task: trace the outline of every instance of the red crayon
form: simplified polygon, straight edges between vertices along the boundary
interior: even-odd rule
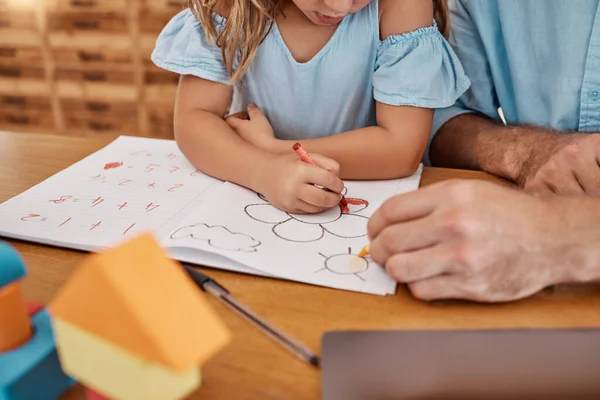
[[[309,153],[304,150],[300,143],[296,143],[293,147],[293,149],[299,157],[301,161],[315,166],[319,166],[318,165],[312,158],[309,154]],[[348,204],[343,194],[340,201],[340,205],[345,208]]]

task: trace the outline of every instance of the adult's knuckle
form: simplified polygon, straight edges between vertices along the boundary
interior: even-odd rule
[[[379,227],[379,223],[377,222],[376,218],[370,218],[367,223],[367,231],[369,238],[373,238],[377,228]]]
[[[451,236],[456,237],[467,237],[473,235],[476,228],[476,221],[471,215],[470,211],[463,208],[459,208],[448,213],[445,219],[444,224],[446,232]]]
[[[475,196],[475,192],[476,188],[474,183],[470,181],[464,180],[453,180],[447,183],[445,196],[447,197],[449,201],[455,204],[466,204],[472,202]]]
[[[489,298],[494,295],[494,291],[493,286],[489,280],[481,277],[476,279],[472,279],[469,283],[467,287],[472,296],[478,299],[484,299]]]
[[[394,254],[396,248],[397,240],[392,230],[390,229],[386,229],[381,233],[380,237],[382,248],[389,254]]]
[[[386,264],[386,269],[389,274],[397,281],[402,283],[410,281],[410,273],[407,269],[405,265],[396,257],[391,257]]]
[[[526,191],[531,193],[535,193],[541,191],[545,188],[543,181],[537,173],[536,175],[527,180],[522,184],[522,188]]]
[[[467,274],[474,273],[478,265],[478,257],[476,249],[472,246],[467,243],[459,243],[454,246],[453,251],[452,257],[455,264],[463,271],[460,271]]]
[[[558,161],[558,157],[552,157],[541,166],[536,175],[538,179],[550,178],[556,175],[559,171],[561,167],[562,162]]]
[[[581,143],[577,142],[573,142],[566,145],[561,149],[560,154],[568,160],[572,160],[576,159],[581,156],[583,149]]]
[[[377,264],[381,266],[385,266],[386,261],[384,253],[381,249],[375,246],[371,246],[371,251],[370,256],[373,261]]]
[[[386,224],[390,222],[393,221],[396,208],[394,199],[390,199],[390,200],[385,201],[383,205],[380,208],[378,212],[379,216],[385,225]]]
[[[426,284],[420,283],[414,283],[416,284],[409,285],[409,289],[414,297],[420,300],[425,301],[431,301],[436,299],[435,294],[430,290]]]

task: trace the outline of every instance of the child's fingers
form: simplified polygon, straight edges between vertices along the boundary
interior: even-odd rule
[[[301,212],[297,212],[297,214],[316,214],[321,212],[325,210],[324,208],[316,206],[305,201],[301,200],[299,200],[297,205],[297,209]]]
[[[344,183],[339,177],[332,173],[321,167],[310,165],[306,165],[305,173],[304,178],[304,182],[309,184],[318,185],[331,191],[337,194],[342,192],[344,188]]]
[[[312,185],[302,185],[299,194],[299,199],[305,202],[321,209],[321,211],[337,206],[341,198],[339,194],[327,191],[323,189],[318,188]]]
[[[248,114],[245,112],[242,112],[231,115],[225,119],[225,121],[232,129],[237,130],[241,125],[242,124],[248,121]]]
[[[235,118],[243,120],[249,120],[249,115],[246,111],[242,111],[228,116],[227,118]]]
[[[340,166],[338,162],[330,158],[325,157],[319,154],[310,154],[313,159],[319,166],[336,175],[339,176],[340,168]]]
[[[251,103],[248,107],[248,111],[249,119],[251,120],[255,120],[259,118],[266,118],[261,110],[256,105],[252,104]]]

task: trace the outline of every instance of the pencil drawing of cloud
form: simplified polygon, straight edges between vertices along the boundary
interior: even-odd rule
[[[176,240],[180,240],[190,238],[201,241],[206,241],[208,245],[216,249],[228,251],[249,253],[256,252],[261,242],[246,234],[237,232],[233,232],[222,226],[211,226],[207,224],[201,223],[184,227],[176,231],[171,235],[171,239]]]

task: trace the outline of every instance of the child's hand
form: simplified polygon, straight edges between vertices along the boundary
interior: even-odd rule
[[[302,162],[294,155],[275,155],[264,167],[260,173],[257,185],[258,191],[265,196],[272,205],[286,212],[302,214],[307,213],[318,213],[330,208],[337,206],[341,199],[341,193],[344,188],[344,182],[338,177],[339,171],[339,164],[335,161],[315,154],[311,155],[319,167]],[[329,190],[329,191],[313,186],[318,185]]]
[[[277,141],[274,135],[273,128],[268,120],[259,108],[254,105],[249,105],[247,113],[242,112],[230,116],[225,120],[231,128],[241,137],[248,142],[265,151],[271,152]]]

